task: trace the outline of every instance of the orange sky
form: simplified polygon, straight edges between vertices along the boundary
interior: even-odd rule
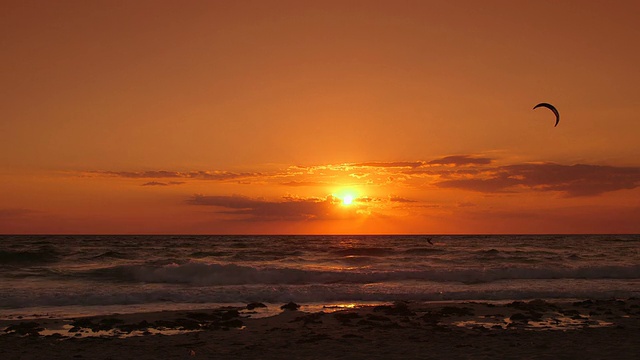
[[[633,1],[202,1],[15,1],[2,1],[0,16],[0,233],[328,233],[640,233],[640,100],[639,2]],[[550,102],[559,108],[562,120],[555,129],[553,114],[546,109],[531,110],[539,102]],[[346,206],[345,195],[354,199]]]

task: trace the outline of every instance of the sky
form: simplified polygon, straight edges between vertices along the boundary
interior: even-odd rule
[[[60,1],[2,0],[0,12],[0,234],[480,234],[503,233],[640,233],[640,50],[639,3],[635,1],[401,1],[243,1],[116,1]],[[533,107],[542,101],[556,105],[562,117],[557,127],[551,110]]]

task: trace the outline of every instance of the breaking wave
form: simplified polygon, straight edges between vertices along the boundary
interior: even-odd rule
[[[493,282],[502,280],[531,279],[640,279],[640,265],[618,266],[588,266],[568,268],[511,267],[450,269],[436,268],[424,270],[376,271],[351,270],[339,271],[307,270],[286,268],[244,266],[232,264],[211,264],[195,262],[181,264],[171,264],[160,266],[138,265],[125,265],[93,270],[83,275],[122,282],[131,282],[206,285],[287,284],[332,284],[337,283],[362,284],[406,281],[455,282],[468,284]]]

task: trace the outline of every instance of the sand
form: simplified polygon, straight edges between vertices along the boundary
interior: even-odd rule
[[[318,312],[307,312],[304,305],[298,310],[283,310],[276,316],[256,318],[260,313],[234,308],[114,315],[76,319],[14,319],[0,322],[0,359],[272,359],[609,359],[640,359],[640,299],[620,300],[590,300],[567,302],[553,302],[538,300],[497,304],[482,302],[448,303],[413,303],[399,302],[391,305],[345,308],[328,308]]]

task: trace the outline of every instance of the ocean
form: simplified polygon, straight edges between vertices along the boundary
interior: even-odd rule
[[[535,299],[599,299],[640,297],[640,235],[558,235],[376,236],[44,236],[0,236],[0,319],[46,315],[63,316],[187,309],[226,305],[235,306],[255,302],[278,305],[291,301],[311,307],[345,304],[387,303],[400,300],[429,301],[503,301]]]

